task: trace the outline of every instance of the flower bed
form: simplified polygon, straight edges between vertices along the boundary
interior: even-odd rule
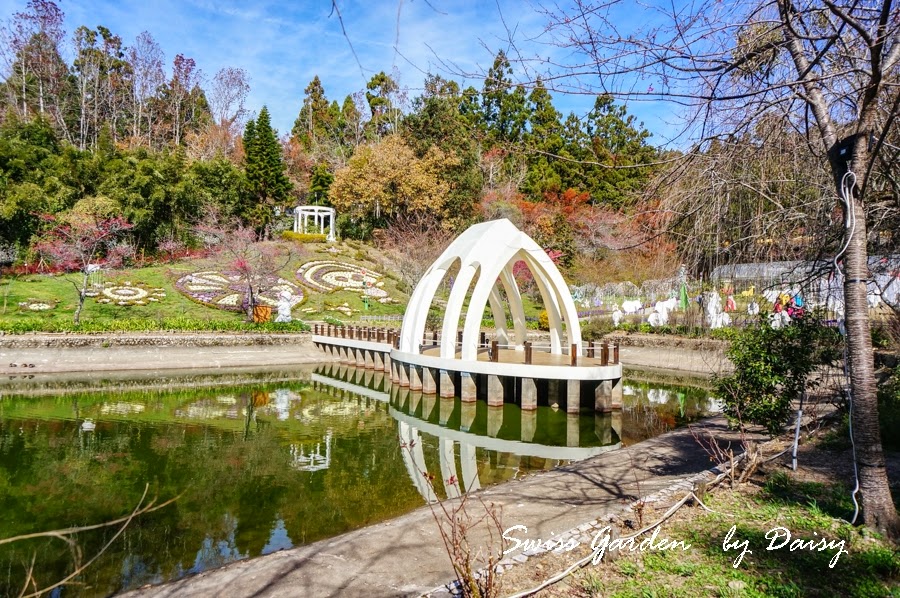
[[[370,269],[345,262],[330,260],[318,260],[305,263],[297,272],[297,276],[301,283],[315,290],[325,293],[340,290],[361,291],[360,296],[375,299],[382,303],[389,303],[393,301],[384,287],[383,275]]]
[[[167,296],[163,288],[150,286],[140,282],[136,283],[126,281],[122,283],[109,282],[86,291],[87,296],[94,297],[99,304],[112,304],[120,306],[142,306],[159,302]]]
[[[49,301],[30,299],[29,300],[18,304],[19,308],[25,311],[40,312],[47,311],[55,308],[58,302],[54,301]]]
[[[240,275],[235,272],[204,271],[185,275],[175,283],[175,288],[195,302],[211,307],[231,311],[242,311],[248,300],[246,285],[242,280]],[[280,293],[285,292],[290,295],[288,300],[292,308],[304,301],[304,293],[299,286],[282,278],[272,276],[262,282],[263,291],[255,295],[258,304],[277,307]]]

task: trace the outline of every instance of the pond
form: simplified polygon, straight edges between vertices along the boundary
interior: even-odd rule
[[[0,400],[0,538],[100,523],[120,518],[137,507],[146,488],[160,502],[177,496],[175,503],[132,520],[104,552],[120,529],[114,526],[77,534],[78,551],[58,539],[34,539],[0,546],[0,592],[19,593],[33,557],[35,587],[46,587],[66,577],[79,550],[82,564],[98,556],[63,594],[102,596],[148,584],[164,582],[243,559],[327,538],[409,512],[435,498],[507,480],[641,440],[707,415],[717,407],[706,390],[637,381],[626,381],[625,406],[619,414],[573,416],[546,406],[524,413],[514,405],[494,407],[402,392],[376,373],[329,365],[235,383],[206,378],[124,390],[59,390],[57,394],[5,393]]]

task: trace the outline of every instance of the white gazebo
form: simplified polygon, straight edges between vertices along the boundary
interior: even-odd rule
[[[512,345],[520,351],[526,338],[526,325],[521,296],[513,274],[513,265],[522,260],[534,277],[549,315],[551,353],[560,354],[572,344],[581,345],[581,333],[575,305],[567,285],[555,265],[540,246],[505,218],[472,226],[454,241],[426,272],[414,291],[403,321],[400,343],[400,351],[419,355],[429,309],[439,286],[453,264],[459,264],[459,272],[447,302],[442,331],[442,339],[455,339],[460,318],[464,317],[461,352],[461,360],[477,361],[479,335],[484,309],[489,305],[495,321],[497,339],[501,345]],[[515,335],[514,342],[506,326],[507,313],[498,288],[505,290]],[[441,344],[441,357],[447,359],[455,358],[456,347],[451,341]],[[463,307],[471,290],[466,312]]]
[[[334,225],[336,213],[334,208],[318,206],[297,206],[294,211],[294,232],[299,233],[306,233],[310,217],[319,229],[321,234],[325,234],[326,218],[328,222],[328,226],[327,241],[335,241]]]

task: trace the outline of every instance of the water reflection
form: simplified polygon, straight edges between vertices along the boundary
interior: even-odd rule
[[[117,392],[76,392],[54,396],[3,396],[0,409],[0,537],[109,521],[133,510],[147,482],[162,500],[180,495],[174,506],[140,517],[67,592],[88,596],[108,595],[149,583],[160,583],[242,559],[318,540],[400,515],[439,497],[450,496],[609,450],[702,415],[709,405],[706,392],[632,383],[624,410],[615,414],[575,416],[544,406],[525,412],[512,404],[496,407],[424,395],[390,385],[381,372],[324,366],[315,371],[293,372],[293,380],[239,385],[146,389]],[[41,585],[61,579],[70,568],[69,548],[51,543],[0,546],[0,595],[18,593],[24,566],[37,551]],[[98,530],[79,538],[84,555],[93,555],[111,538],[112,530]]]

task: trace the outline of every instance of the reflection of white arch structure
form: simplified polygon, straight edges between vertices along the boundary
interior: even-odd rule
[[[327,241],[335,241],[334,225],[336,213],[334,208],[318,206],[297,206],[294,211],[294,232],[299,233],[306,233],[309,219],[312,218],[315,225],[319,227],[321,234],[325,234],[325,222],[327,217],[328,223],[328,227]]]
[[[521,349],[526,338],[526,326],[521,296],[512,271],[515,263],[522,260],[533,275],[548,313],[550,327],[551,353],[563,354],[563,324],[568,334],[568,344],[582,344],[576,308],[564,279],[544,250],[526,234],[520,231],[506,218],[472,226],[456,239],[428,269],[413,292],[403,321],[399,350],[404,353],[419,354],[428,312],[439,286],[453,265],[459,263],[459,273],[453,285],[445,312],[441,339],[455,340],[465,301],[474,280],[463,330],[461,356],[462,361],[476,361],[483,310],[489,304],[495,321],[497,341],[502,345],[511,345],[506,323],[507,313],[499,292],[501,285],[505,292],[514,328],[516,349]],[[457,348],[453,342],[442,342],[440,358],[452,360]]]

